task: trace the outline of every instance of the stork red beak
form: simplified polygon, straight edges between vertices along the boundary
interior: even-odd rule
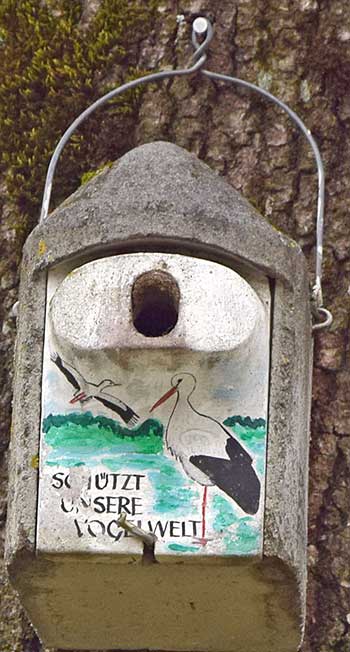
[[[163,403],[174,394],[177,390],[177,386],[174,386],[169,390],[153,405],[149,411],[150,412],[151,412],[161,405]]]
[[[74,403],[83,399],[87,396],[86,395],[84,392],[82,392],[72,398],[69,402],[71,403],[69,404],[74,404]]]

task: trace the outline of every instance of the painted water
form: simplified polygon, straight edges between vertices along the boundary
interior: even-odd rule
[[[102,467],[114,473],[126,468],[133,473],[145,472],[153,488],[153,500],[152,511],[165,519],[180,519],[193,518],[194,505],[198,512],[199,519],[203,488],[188,477],[178,462],[165,454],[163,441],[164,431],[162,423],[155,419],[148,419],[137,427],[130,429],[122,426],[116,421],[103,416],[93,416],[90,412],[72,413],[64,415],[51,414],[43,420],[43,429],[45,436],[45,443],[49,446],[46,462],[46,467],[69,469],[76,467],[86,467],[91,470]],[[260,553],[262,532],[260,519],[255,516],[248,516],[229,498],[221,490],[211,486],[208,490],[213,531],[220,538],[225,554],[238,555],[252,555]],[[264,477],[265,467],[266,430],[265,419],[253,419],[249,417],[231,416],[223,422],[226,428],[248,451],[253,459],[254,467],[261,481]],[[200,552],[200,546],[194,545],[192,541],[184,546],[183,540],[179,543],[167,541],[167,549],[176,553],[187,553],[194,554]],[[156,531],[157,536],[165,533]]]

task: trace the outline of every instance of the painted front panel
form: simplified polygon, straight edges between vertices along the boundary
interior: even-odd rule
[[[128,520],[157,535],[156,555],[258,555],[262,550],[269,357],[270,294],[268,279],[250,272],[245,279],[234,271],[217,263],[179,255],[142,253],[116,256],[93,261],[72,270],[64,265],[49,273],[43,372],[42,417],[37,545],[39,551],[68,551],[140,554],[142,545],[117,525],[118,514],[125,513]],[[159,283],[159,303],[152,304]]]

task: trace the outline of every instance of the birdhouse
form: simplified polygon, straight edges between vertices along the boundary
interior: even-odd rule
[[[311,350],[311,325],[308,278],[305,260],[298,245],[274,229],[232,187],[191,154],[174,145],[162,141],[137,148],[83,186],[32,232],[24,248],[17,341],[7,558],[11,578],[34,625],[46,645],[63,649],[102,649],[229,652],[295,652],[300,642],[304,613],[306,574],[306,511]]]

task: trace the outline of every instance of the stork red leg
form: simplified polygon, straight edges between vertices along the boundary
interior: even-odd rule
[[[207,495],[207,491],[208,487],[206,485],[204,488],[202,504],[202,541],[205,542],[206,522],[206,513]]]

